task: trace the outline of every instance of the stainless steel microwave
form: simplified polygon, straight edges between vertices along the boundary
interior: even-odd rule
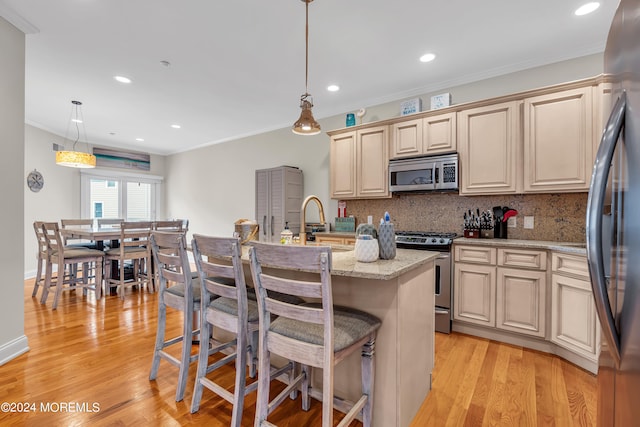
[[[405,159],[391,160],[389,166],[389,179],[390,191],[395,192],[458,190],[458,153],[444,155]]]

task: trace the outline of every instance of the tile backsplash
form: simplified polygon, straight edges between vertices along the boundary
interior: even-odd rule
[[[508,228],[508,237],[514,239],[539,240],[565,242],[585,242],[585,222],[587,193],[483,196],[462,196],[451,193],[405,193],[394,195],[392,199],[369,200],[348,200],[346,210],[348,216],[354,215],[357,224],[367,222],[367,215],[372,215],[376,226],[387,210],[390,214],[391,220],[395,225],[396,230],[453,232],[463,235],[463,215],[468,209],[485,211],[495,206],[507,206],[518,211],[516,228]],[[534,216],[534,229],[524,229],[524,216]]]

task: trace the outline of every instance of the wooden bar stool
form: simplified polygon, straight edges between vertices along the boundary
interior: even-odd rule
[[[323,377],[322,399],[323,403],[322,427],[333,427],[333,407],[347,413],[338,425],[346,426],[360,413],[365,427],[372,426],[374,377],[374,349],[376,333],[381,324],[379,319],[367,313],[350,308],[333,306],[331,283],[331,247],[277,245],[254,242],[249,251],[252,275],[258,298],[259,314],[259,379],[255,426],[272,425],[267,419],[268,415],[281,403],[289,392],[301,385],[303,410],[308,410],[310,406],[309,395],[310,367],[321,368]],[[344,400],[334,399],[333,388],[334,366],[353,352],[361,352],[362,382],[362,396],[348,408],[344,408]],[[302,364],[302,372],[276,397],[269,402],[270,358],[273,353]],[[316,301],[294,306],[269,297],[267,291],[274,291]],[[291,278],[291,270],[300,272],[301,279]],[[269,268],[263,272],[263,266]]]
[[[150,240],[154,259],[159,278],[158,291],[158,313],[157,330],[152,363],[149,379],[154,381],[157,376],[161,358],[179,368],[179,372],[175,400],[179,401],[183,400],[187,382],[189,365],[197,359],[197,355],[191,355],[192,341],[193,337],[199,334],[199,330],[193,328],[193,322],[194,312],[200,310],[200,287],[192,275],[186,249],[185,233],[154,231],[151,235]],[[167,307],[183,311],[183,330],[181,335],[170,339],[165,339]],[[181,357],[178,359],[165,350],[178,343],[182,344]]]

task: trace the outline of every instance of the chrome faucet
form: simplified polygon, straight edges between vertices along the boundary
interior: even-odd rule
[[[301,221],[299,237],[301,245],[306,245],[306,208],[308,204],[311,200],[315,201],[318,207],[320,219],[319,220],[321,224],[325,224],[325,216],[323,207],[322,203],[317,196],[313,195],[309,195],[303,202],[301,207],[301,211],[300,215]]]

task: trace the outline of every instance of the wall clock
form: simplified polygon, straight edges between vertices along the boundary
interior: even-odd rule
[[[44,179],[41,173],[35,169],[27,175],[27,184],[29,188],[32,192],[38,192],[43,188],[44,184]]]

